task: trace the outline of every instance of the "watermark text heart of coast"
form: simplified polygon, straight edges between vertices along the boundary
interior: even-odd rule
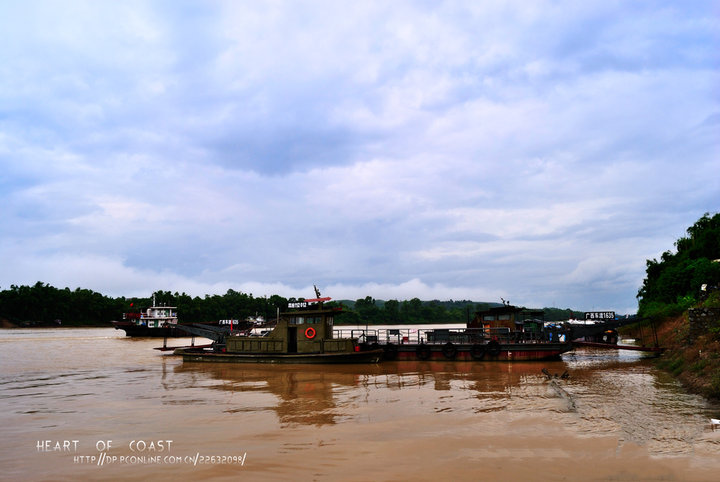
[[[67,454],[69,461],[74,464],[105,466],[113,465],[162,465],[167,464],[196,466],[200,465],[231,464],[244,466],[248,452],[228,454],[209,454],[197,452],[193,454],[179,454],[173,453],[173,440],[134,440],[123,442],[108,440],[97,440],[93,442],[83,442],[79,440],[69,439],[67,440],[37,440],[35,449],[39,453],[58,453]]]

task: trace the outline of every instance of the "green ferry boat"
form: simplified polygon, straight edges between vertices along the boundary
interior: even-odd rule
[[[264,336],[255,336],[215,327],[198,325],[181,327],[190,334],[209,338],[214,341],[210,346],[177,348],[174,353],[182,356],[184,362],[274,363],[318,364],[329,363],[377,363],[383,359],[383,348],[371,348],[359,343],[356,338],[335,338],[333,330],[333,318],[342,308],[325,308],[322,304],[332,298],[322,297],[316,287],[316,298],[288,304],[288,312],[279,314],[275,328]]]

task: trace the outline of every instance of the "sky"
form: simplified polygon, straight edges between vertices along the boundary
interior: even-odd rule
[[[335,299],[507,300],[517,305],[635,313],[647,259],[658,258],[704,214],[720,211],[720,9],[714,1],[281,1],[36,1],[0,3],[0,289],[42,281],[57,287],[92,289],[109,296],[150,296],[156,289],[201,296],[235,290],[255,295],[313,296],[312,285]]]

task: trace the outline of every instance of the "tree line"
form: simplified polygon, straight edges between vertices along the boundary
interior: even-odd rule
[[[441,301],[437,300],[423,301],[417,298],[403,301],[395,300],[377,300],[368,296],[355,302],[343,300],[343,304],[348,308],[339,319],[342,324],[386,324],[390,325],[403,324],[438,324],[445,323],[464,324],[473,319],[478,312],[486,311],[492,307],[500,307],[502,303],[476,302],[467,300],[455,301]],[[566,320],[575,316],[576,311],[570,309],[548,308],[543,308],[545,321],[557,321]]]
[[[451,301],[441,302],[437,300],[423,302],[417,298],[403,301],[395,300],[377,300],[368,296],[353,302],[343,301],[346,310],[336,318],[339,323],[352,325],[373,324],[415,324],[438,323],[464,323],[473,316],[475,312],[481,309],[487,309],[490,305],[486,303],[476,303],[469,301]]]
[[[0,318],[19,325],[26,324],[57,325],[58,321],[65,326],[103,326],[114,320],[120,320],[125,312],[137,312],[152,306],[154,300],[157,306],[174,306],[178,308],[178,318],[180,322],[205,322],[223,319],[244,319],[251,316],[273,317],[278,307],[282,310],[286,309],[288,300],[279,296],[263,297],[254,297],[250,294],[229,290],[223,295],[207,295],[200,297],[166,291],[157,291],[150,297],[112,298],[87,289],[59,289],[38,281],[34,286],[12,286],[7,290],[0,291]]]
[[[75,326],[106,326],[111,320],[120,320],[124,312],[141,311],[153,305],[153,296],[156,306],[177,306],[179,322],[206,322],[224,319],[243,319],[260,316],[268,320],[275,319],[277,310],[287,311],[288,303],[301,300],[273,295],[269,297],[258,297],[230,289],[222,295],[191,296],[187,294],[167,291],[156,291],[150,297],[112,298],[87,289],[60,289],[39,281],[33,286],[13,286],[0,292],[0,318],[17,325],[29,324]],[[354,301],[346,300],[327,302],[328,307],[343,307],[343,311],[336,316],[336,323],[351,325],[376,324],[392,324],[465,323],[473,318],[476,312],[486,310],[501,303],[472,302],[467,300],[457,301],[422,301],[417,298],[403,301],[395,300],[377,300],[369,296]],[[545,308],[546,320],[562,320],[571,316],[572,311],[550,308]]]

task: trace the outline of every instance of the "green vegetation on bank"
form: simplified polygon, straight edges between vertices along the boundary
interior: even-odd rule
[[[18,325],[26,323],[45,325],[52,325],[60,322],[73,326],[88,326],[97,325],[118,318],[118,313],[122,314],[124,304],[122,300],[116,300],[90,290],[78,288],[72,291],[68,288],[59,289],[38,281],[34,286],[18,286],[12,285],[9,290],[0,291],[0,319]]]
[[[720,290],[720,213],[713,216],[706,214],[687,230],[687,236],[676,241],[676,254],[669,251],[663,253],[660,260],[648,260],[646,277],[638,293],[639,307],[638,314],[645,324],[654,323],[660,336],[660,345],[667,348],[657,365],[670,372],[692,390],[712,398],[720,398]],[[704,308],[708,310],[703,332],[692,337],[688,308]],[[643,327],[639,326],[627,328],[628,333]]]
[[[8,290],[0,291],[0,319],[15,325],[31,324],[36,325],[56,325],[56,320],[60,320],[63,326],[106,326],[110,320],[120,320],[124,312],[143,310],[152,305],[152,298],[112,298],[87,289],[59,289],[38,281],[34,286],[13,286]],[[378,324],[390,324],[465,323],[474,317],[475,313],[501,304],[463,300],[459,301],[424,301],[414,298],[408,301],[390,300],[376,300],[368,296],[354,301],[345,300],[330,302],[330,307],[343,305],[344,310],[336,319],[336,324],[351,325]],[[200,297],[166,291],[154,292],[155,302],[160,305],[177,307],[180,322],[204,322],[222,319],[241,319],[260,315],[268,319],[274,318],[277,310],[286,311],[288,302],[296,299],[287,299],[277,295],[257,298],[250,294],[229,290],[223,295],[207,295]],[[546,320],[562,320],[573,316],[570,309],[545,308]]]
[[[693,391],[711,398],[720,399],[720,291],[714,291],[704,300],[693,308],[706,308],[716,310],[717,316],[707,318],[707,326],[705,331],[699,335],[691,336],[688,312],[678,316],[666,318],[661,322],[661,345],[668,349],[658,361],[658,366],[674,375],[687,387]]]
[[[659,261],[655,259],[647,260],[646,277],[637,295],[639,302],[638,317],[660,317],[677,315],[698,303],[702,285],[717,286],[720,282],[720,213],[711,216],[707,213],[687,230],[688,237],[683,237],[675,242],[677,252],[664,251]]]

